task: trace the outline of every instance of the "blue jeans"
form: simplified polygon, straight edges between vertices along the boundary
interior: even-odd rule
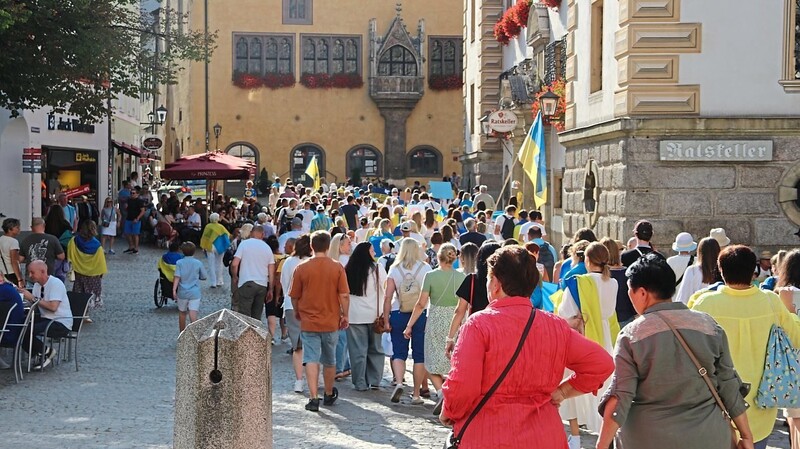
[[[35,318],[33,328],[34,338],[30,341],[30,331],[26,331],[23,337],[24,350],[27,350],[30,344],[32,348],[33,354],[43,354],[45,350],[44,342],[35,336],[44,335],[44,334],[48,324],[52,323],[47,336],[58,338],[63,337],[69,334],[69,329],[59,322],[56,322],[46,318],[37,317]]]
[[[766,438],[762,440],[754,443],[754,449],[766,449],[767,447],[768,439],[770,438]]]
[[[350,371],[351,367],[350,364],[348,348],[347,343],[347,334],[345,330],[339,330],[338,333],[338,341],[336,347],[336,370],[337,374],[346,371]]]
[[[389,320],[391,328],[391,337],[393,354],[391,360],[407,360],[409,349],[409,342],[411,346],[414,363],[424,363],[424,346],[425,330],[427,319],[427,311],[422,313],[412,328],[412,336],[410,341],[402,335],[411,318],[412,312],[391,311]]]

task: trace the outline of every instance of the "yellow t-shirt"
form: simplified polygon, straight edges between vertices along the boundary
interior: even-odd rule
[[[775,293],[753,287],[743,290],[737,290],[724,286],[717,291],[704,294],[696,300],[692,310],[704,312],[712,316],[726,332],[735,369],[743,380],[752,384],[750,392],[745,399],[751,405],[747,412],[748,420],[756,441],[763,440],[771,434],[777,414],[777,408],[762,409],[755,406],[755,398],[763,371],[770,331],[773,324],[782,327],[795,347],[800,347],[800,317],[789,312]]]

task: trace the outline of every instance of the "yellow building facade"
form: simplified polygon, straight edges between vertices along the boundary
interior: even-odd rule
[[[255,159],[261,171],[307,184],[302,172],[315,154],[327,182],[342,183],[355,174],[368,179],[383,179],[400,186],[418,181],[439,180],[461,170],[457,157],[463,152],[464,134],[462,71],[462,1],[407,2],[401,6],[389,1],[337,0],[241,0],[209,3],[206,12],[203,2],[183,0],[171,6],[188,14],[193,28],[202,27],[207,14],[209,29],[218,33],[217,46],[209,63],[207,89],[204,63],[191,64],[181,74],[176,85],[168,87],[168,116],[165,161],[218,148],[235,155]],[[217,140],[213,129],[217,123],[222,128]]]

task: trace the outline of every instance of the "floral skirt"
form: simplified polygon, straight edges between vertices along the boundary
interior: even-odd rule
[[[86,276],[76,272],[72,290],[74,292],[94,294],[93,300],[89,302],[88,309],[90,311],[103,306],[102,293],[102,275],[96,276]],[[74,314],[77,311],[73,311]]]
[[[450,361],[446,356],[444,351],[455,307],[437,306],[431,304],[429,309],[425,331],[425,366],[429,373],[444,376],[448,374],[450,370]]]

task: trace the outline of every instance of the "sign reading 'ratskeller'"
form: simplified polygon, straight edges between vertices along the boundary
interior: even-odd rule
[[[703,140],[687,141],[668,140],[660,142],[660,161],[733,162],[771,161],[773,157],[773,142],[768,140],[754,141]]]

